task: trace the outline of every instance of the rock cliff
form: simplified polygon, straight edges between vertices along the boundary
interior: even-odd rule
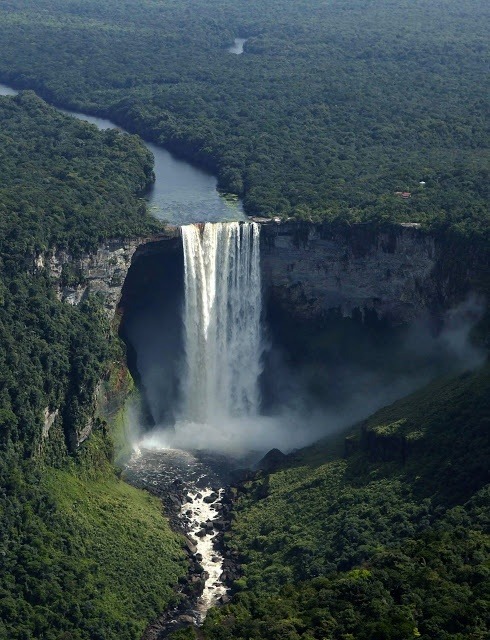
[[[143,238],[119,239],[109,239],[99,246],[96,252],[75,257],[65,250],[55,249],[48,253],[35,256],[34,266],[36,270],[47,268],[54,282],[59,299],[76,306],[89,294],[97,294],[101,296],[107,316],[111,319],[114,315],[121,297],[122,288],[128,272],[134,258],[147,252],[154,251],[156,246],[163,250],[161,243],[175,242],[179,237],[179,228],[169,226],[164,232],[156,236]]]
[[[330,311],[337,311],[347,318],[359,312],[364,316],[368,310],[394,324],[410,322],[426,309],[437,311],[457,302],[468,292],[461,288],[449,291],[440,265],[444,250],[443,244],[433,235],[423,230],[416,224],[401,224],[380,230],[370,225],[361,224],[336,229],[330,225],[291,223],[265,224],[262,231],[262,261],[264,289],[269,301],[300,320],[319,320]]]
[[[471,289],[473,268],[467,256],[448,266],[447,261],[452,249],[443,238],[425,231],[416,224],[401,224],[382,229],[366,224],[339,227],[323,224],[285,222],[281,223],[268,222],[262,225],[261,242],[261,259],[264,293],[268,300],[299,320],[314,321],[323,317],[330,311],[340,312],[343,317],[351,317],[355,313],[375,312],[377,317],[395,324],[410,322],[424,311],[439,312],[461,302]],[[137,257],[180,247],[179,227],[169,226],[157,237],[107,240],[93,253],[76,258],[65,251],[56,249],[49,254],[37,256],[34,262],[35,269],[48,268],[61,299],[71,304],[78,304],[89,293],[101,294],[108,317],[113,317],[119,303],[124,282],[131,265]]]
[[[164,251],[169,244],[174,245],[181,240],[178,227],[169,227],[157,236],[126,239],[110,239],[101,244],[95,252],[74,256],[67,251],[55,248],[48,252],[34,256],[32,268],[36,271],[47,270],[52,279],[59,299],[69,304],[78,305],[88,294],[95,294],[101,297],[105,312],[110,321],[114,318],[120,302],[122,289],[131,265],[139,256]],[[123,385],[121,389],[118,383],[114,389],[108,387],[107,380],[100,380],[93,393],[92,409],[91,413],[82,426],[76,428],[64,427],[66,443],[70,451],[74,451],[90,436],[99,413],[104,420],[116,412],[115,404],[121,406],[127,394],[127,385]],[[44,423],[39,451],[41,453],[43,444],[60,412],[59,408],[51,408],[47,407],[44,412]],[[117,377],[125,381],[127,372],[126,367]]]

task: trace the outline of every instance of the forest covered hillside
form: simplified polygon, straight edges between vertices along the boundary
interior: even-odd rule
[[[36,638],[72,640],[133,639],[140,634],[148,622],[174,599],[172,587],[187,569],[179,540],[162,516],[160,502],[119,481],[111,464],[114,448],[114,433],[94,410],[95,388],[103,378],[109,394],[119,388],[122,397],[131,384],[124,378],[123,353],[97,298],[89,298],[76,308],[58,300],[47,269],[35,267],[35,257],[58,246],[76,253],[94,248],[103,237],[143,234],[156,227],[136,195],[151,181],[152,161],[144,146],[134,137],[112,132],[100,132],[93,126],[60,114],[29,91],[14,98],[0,97],[0,603],[0,639],[9,640]],[[90,423],[94,426],[92,437],[68,457],[73,433]]]
[[[414,221],[437,226],[451,225],[465,233],[488,229],[488,120],[485,116],[488,91],[488,6],[481,1],[337,0],[231,0],[172,2],[149,0],[37,0],[9,0],[0,6],[0,79],[15,86],[35,89],[52,102],[109,116],[126,127],[215,170],[223,189],[242,195],[247,213],[324,220]],[[233,55],[226,50],[237,36],[247,39],[243,55]]]

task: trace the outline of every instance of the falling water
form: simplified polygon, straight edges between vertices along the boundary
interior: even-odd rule
[[[182,234],[184,250],[185,282],[184,332],[185,340],[185,371],[183,383],[183,400],[182,419],[191,422],[205,424],[216,419],[257,415],[259,407],[258,378],[261,371],[261,288],[259,238],[260,229],[259,224],[232,222],[182,226]]]

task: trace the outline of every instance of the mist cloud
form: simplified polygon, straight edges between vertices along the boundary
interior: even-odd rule
[[[409,328],[394,357],[406,360],[406,369],[394,376],[385,376],[387,372],[349,364],[340,372],[331,371],[331,384],[336,383],[335,376],[341,377],[345,399],[334,406],[322,406],[312,401],[301,372],[288,370],[280,358],[276,358],[274,371],[280,391],[273,407],[266,416],[233,418],[218,416],[207,424],[201,424],[177,420],[174,426],[160,424],[144,435],[138,443],[138,447],[152,449],[175,448],[212,451],[237,456],[253,451],[260,455],[275,447],[285,452],[308,445],[317,440],[364,419],[380,408],[412,392],[436,377],[478,367],[484,361],[485,353],[471,343],[470,333],[484,312],[484,302],[472,295],[464,303],[444,314],[437,332],[429,320],[421,318]],[[152,382],[152,390],[147,399],[158,398],[158,387],[164,391],[169,382],[152,375],[153,368],[148,369],[145,379]]]

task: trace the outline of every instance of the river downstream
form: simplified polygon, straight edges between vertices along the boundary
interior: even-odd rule
[[[224,456],[173,449],[143,449],[136,449],[124,472],[125,479],[135,486],[146,489],[161,499],[173,525],[187,537],[187,547],[193,563],[190,579],[191,595],[185,607],[165,615],[159,623],[159,637],[163,637],[179,625],[192,623],[198,626],[202,623],[209,608],[226,601],[228,589],[225,583],[225,577],[230,571],[231,561],[223,557],[222,534],[228,527],[228,514],[230,506],[223,487],[229,484],[231,471],[236,465],[236,461]]]

